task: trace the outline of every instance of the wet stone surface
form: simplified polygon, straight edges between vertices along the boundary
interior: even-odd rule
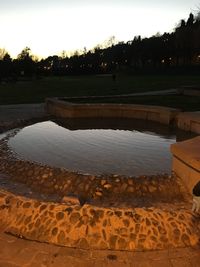
[[[0,189],[0,215],[2,219],[0,225],[6,232],[29,239],[71,247],[102,249],[125,250],[135,251],[191,246],[199,244],[200,224],[198,217],[189,211],[185,193],[178,179],[174,176],[162,175],[135,177],[127,177],[115,175],[107,175],[98,176],[76,173],[63,169],[53,168],[17,159],[7,145],[7,138],[0,140],[0,170],[1,182],[8,181],[4,185],[4,189],[10,189],[15,195],[5,190]],[[17,197],[16,190],[21,186],[21,192]],[[27,188],[32,193],[28,195],[24,194]],[[12,189],[11,184],[15,184],[17,186]]]
[[[167,175],[166,174],[158,175],[134,177],[130,177],[114,175],[101,175],[97,176],[72,172],[66,169],[54,168],[18,159],[9,149],[7,143],[8,138],[1,139],[0,146],[1,151],[0,162],[0,173],[12,180],[27,185],[32,191],[39,192],[41,194],[52,195],[52,200],[56,199],[56,201],[64,199],[65,195],[78,196],[81,206],[86,202],[98,204],[98,199],[103,203],[113,203],[113,205],[117,204],[120,202],[125,202],[132,205],[141,206],[147,198],[151,205],[155,202],[168,202],[172,200],[177,201],[183,201],[184,199],[179,183],[176,177]],[[12,131],[10,135],[14,134]],[[119,201],[115,202],[117,198]]]

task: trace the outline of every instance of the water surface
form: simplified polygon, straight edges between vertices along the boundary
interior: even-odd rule
[[[123,121],[105,120],[94,121],[86,120],[81,122],[76,120],[66,121],[62,122],[47,121],[34,124],[30,126],[22,128],[16,135],[9,140],[9,145],[19,158],[41,163],[56,167],[62,167],[74,171],[93,174],[106,174],[137,175],[162,173],[165,172],[170,173],[171,169],[171,155],[169,150],[171,144],[176,142],[176,134],[172,131],[158,124],[152,124],[152,126],[143,121],[139,123],[132,120]]]

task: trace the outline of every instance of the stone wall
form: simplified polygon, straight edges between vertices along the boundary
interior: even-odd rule
[[[171,145],[171,151],[173,155],[173,160],[172,169],[182,180],[185,185],[188,189],[191,194],[195,184],[199,181],[200,181],[200,136],[188,140]]]
[[[200,181],[200,137],[197,137],[183,142],[179,142],[175,144],[171,145],[171,150],[173,157],[172,169],[182,180],[189,192],[192,193],[193,188],[196,183]],[[176,119],[178,128],[187,131],[194,132],[200,134],[200,111],[195,112],[182,112],[178,114]]]
[[[177,119],[177,127],[183,130],[188,131],[194,132],[200,134],[200,111],[196,111],[198,112],[183,112],[178,114]]]
[[[195,220],[190,211],[182,210],[168,210],[152,208],[104,208],[86,204],[82,206],[73,203],[63,204],[47,202],[41,202],[37,200],[16,196],[10,193],[0,190],[0,212],[1,220],[0,225],[7,233],[11,233],[21,237],[42,242],[47,242],[60,245],[85,249],[101,249],[124,250],[145,250],[160,249],[172,247],[176,247],[193,246],[197,244],[199,239],[198,220]]]
[[[46,106],[47,112],[52,115],[64,118],[88,118],[95,117],[108,118],[106,117],[113,118],[132,118],[153,121],[159,122],[167,125],[173,123],[176,115],[178,114],[179,110],[171,108],[164,107],[158,106],[136,105],[126,104],[80,104],[70,103],[66,101],[55,98],[51,98],[46,100]]]

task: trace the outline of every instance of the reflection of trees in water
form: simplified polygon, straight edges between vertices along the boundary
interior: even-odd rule
[[[84,119],[73,118],[75,119],[56,119],[55,122],[58,125],[71,130],[104,129],[122,130],[137,131],[160,136],[167,139],[170,139],[175,136],[177,141],[181,141],[189,139],[197,135],[198,134],[188,132],[169,126],[161,124],[157,122],[135,119],[105,118],[100,118],[96,119],[90,118]]]

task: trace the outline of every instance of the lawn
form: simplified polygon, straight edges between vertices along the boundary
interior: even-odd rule
[[[125,94],[140,92],[178,88],[182,86],[193,85],[200,85],[200,76],[194,75],[182,76],[170,75],[172,76],[162,75],[140,75],[136,76],[132,75],[117,75],[117,79],[114,83],[111,76],[92,75],[94,76],[78,76],[56,77],[48,77],[31,81],[20,81],[16,83],[0,84],[0,104],[34,103],[44,102],[45,97],[62,96],[97,96],[102,95]],[[135,103],[144,104],[163,105],[177,107],[181,107],[187,110],[197,110],[200,105],[200,101],[199,98],[193,97],[183,97],[173,96],[163,97],[143,96],[141,97],[135,97],[116,99],[112,99],[113,102]]]
[[[195,111],[199,110],[200,112],[200,97],[193,96],[175,95],[159,95],[157,96],[128,96],[130,97],[105,98],[97,99],[99,98],[78,99],[74,102],[83,103],[121,103],[132,104],[153,105],[157,105],[181,109],[183,111]]]

